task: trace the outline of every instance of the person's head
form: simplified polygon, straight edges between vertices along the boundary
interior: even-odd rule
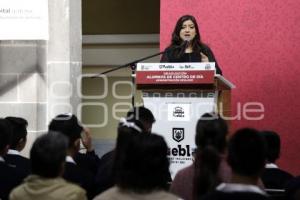
[[[69,150],[72,150],[72,152],[78,152],[80,148],[81,131],[82,132],[83,131],[83,127],[79,124],[77,117],[74,115],[65,114],[61,114],[57,116],[50,122],[49,127],[49,131],[55,131],[60,132],[66,136],[68,138],[69,142]]]
[[[233,173],[243,176],[253,178],[258,178],[261,174],[263,170],[265,165],[266,155],[266,148],[265,143],[263,138],[257,130],[248,128],[244,128],[237,131],[231,138],[229,142],[228,151],[228,155],[227,160],[232,169]]]
[[[262,131],[261,133],[265,140],[267,149],[267,161],[271,163],[275,163],[275,162],[280,156],[280,150],[281,146],[280,141],[280,137],[276,132],[272,131]]]
[[[128,144],[119,149],[117,145],[116,152],[115,167],[116,183],[120,188],[129,190],[134,191],[140,193],[150,192],[157,189],[167,189],[167,184],[169,171],[169,163],[167,157],[167,145],[165,141],[162,137],[155,134],[142,134],[132,134],[126,135],[131,139],[127,139]]]
[[[220,181],[220,177],[218,175],[219,166],[221,161],[221,154],[224,153],[226,146],[226,138],[228,131],[228,127],[226,121],[222,119],[219,115],[212,113],[204,113],[198,121],[196,127],[196,131],[195,142],[197,146],[195,157],[195,169],[194,182],[193,193],[194,199],[198,199],[202,196],[211,191],[215,188]]]
[[[196,17],[194,17],[190,15],[185,15],[181,17],[180,17],[177,22],[173,32],[172,35],[172,44],[175,45],[180,45],[183,41],[187,41],[191,42],[193,46],[198,42],[201,42],[201,38],[197,22],[195,18]]]
[[[27,138],[27,130],[28,122],[24,118],[18,117],[11,117],[12,116],[4,118],[9,121],[12,126],[13,134],[12,133],[12,138],[10,146],[10,149],[13,149],[18,151],[22,151],[24,148],[26,144]]]
[[[12,133],[12,128],[10,124],[6,119],[0,118],[0,156],[2,156],[6,154],[9,148],[9,145],[11,141]]]
[[[152,129],[152,125],[155,121],[155,118],[153,114],[150,110],[143,106],[137,106],[139,107],[135,107],[127,112],[127,121],[135,122],[136,125],[142,128],[143,132],[146,132],[151,133]]]
[[[198,149],[200,150],[206,147],[210,146],[216,149],[219,153],[223,153],[226,147],[226,138],[228,131],[228,126],[225,120],[223,119],[218,115],[214,113],[204,113],[198,121],[196,127],[196,133],[195,142],[197,146]]]
[[[34,142],[30,152],[30,159],[31,163],[32,173],[43,177],[50,178],[54,178],[62,175],[63,173],[64,166],[67,148],[68,146],[68,139],[62,133],[58,132],[50,132],[39,137]]]

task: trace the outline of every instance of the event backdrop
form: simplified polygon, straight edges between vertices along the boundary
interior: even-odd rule
[[[200,26],[200,30],[203,41],[211,47],[223,71],[223,75],[237,86],[233,91],[233,115],[240,119],[234,120],[232,130],[247,126],[259,129],[268,129],[277,131],[281,135],[282,145],[282,153],[278,165],[296,175],[300,175],[300,157],[299,153],[300,147],[300,80],[299,76],[300,68],[300,28],[299,24],[300,18],[300,5],[298,0],[276,0],[268,2],[263,0],[232,0],[228,1],[220,0],[161,0],[160,37],[161,51],[170,43],[171,34],[178,18],[185,14],[190,14],[196,17]],[[252,102],[262,103],[264,111],[250,116],[254,117],[263,116],[262,120],[246,120],[245,107]],[[251,106],[257,110],[259,106]]]

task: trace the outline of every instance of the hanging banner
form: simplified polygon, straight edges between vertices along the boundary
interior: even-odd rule
[[[48,0],[0,0],[0,25],[1,29],[0,34],[0,40],[48,40],[49,36],[48,31]]]

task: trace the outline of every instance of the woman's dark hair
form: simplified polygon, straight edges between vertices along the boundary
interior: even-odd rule
[[[197,147],[195,159],[195,174],[194,178],[193,199],[199,199],[203,195],[213,190],[220,182],[218,175],[219,166],[221,161],[220,153],[224,153],[226,146],[226,138],[228,131],[228,127],[226,121],[222,119],[219,115],[211,113],[205,113],[198,121],[196,128],[196,135],[195,140]]]
[[[167,189],[167,183],[169,176],[169,163],[167,157],[167,145],[165,141],[162,137],[155,134],[151,134],[141,133],[139,134],[131,133],[127,131],[123,132],[122,137],[118,137],[115,158],[115,167],[116,184],[121,188],[127,190],[133,191],[139,193],[145,193],[150,192],[157,189]],[[119,139],[124,139],[125,136],[126,138],[127,145],[119,145],[124,143]]]
[[[267,150],[267,161],[272,162],[270,163],[275,163],[278,158],[280,157],[280,153],[281,145],[280,137],[276,132],[272,131],[262,131],[261,133],[264,139],[265,139]]]
[[[9,121],[12,126],[12,132],[13,130],[11,145],[10,144],[10,149],[16,149],[21,139],[22,139],[25,141],[26,141],[27,135],[27,128],[28,124],[27,120],[24,119],[20,117],[6,117],[5,119]]]
[[[133,122],[143,130],[141,131],[150,132],[151,132],[152,126],[152,125],[155,121],[155,118],[152,112],[147,108],[143,106],[137,106],[128,111],[126,120],[130,122]]]
[[[185,48],[177,48],[184,43],[182,42],[184,42],[180,37],[180,32],[185,21],[190,20],[192,21],[195,27],[196,34],[192,41],[191,40],[193,51],[198,52],[200,52],[203,47],[206,46],[202,41],[198,25],[196,20],[194,16],[189,15],[185,15],[181,17],[180,17],[177,22],[172,34],[171,44],[170,44],[169,48],[174,49],[173,51],[174,53],[174,57],[181,57],[184,53]]]
[[[68,141],[67,137],[62,134],[58,132],[50,132],[37,138],[34,143],[31,149],[30,154],[31,165],[32,169],[32,173],[43,177],[52,178],[58,177],[60,174],[66,157],[66,153],[68,145]]]
[[[9,145],[11,141],[12,135],[12,129],[11,125],[8,121],[7,119],[0,118],[0,157],[1,155],[4,151],[7,145]]]
[[[248,128],[244,128],[237,131],[231,138],[229,142],[228,149],[228,155],[227,160],[232,169],[232,171],[240,175],[247,176],[253,176],[257,177],[261,174],[265,164],[266,156],[266,145],[264,140],[257,130]]]
[[[75,141],[79,138],[81,138],[81,133],[83,130],[83,128],[78,121],[78,118],[74,115],[64,114],[60,114],[53,118],[49,125],[49,131],[53,131],[60,132],[64,135],[69,139],[69,147],[71,147],[73,146]]]

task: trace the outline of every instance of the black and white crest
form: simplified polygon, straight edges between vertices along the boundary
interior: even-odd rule
[[[184,128],[173,128],[172,135],[173,139],[178,142],[182,141],[184,138]]]

